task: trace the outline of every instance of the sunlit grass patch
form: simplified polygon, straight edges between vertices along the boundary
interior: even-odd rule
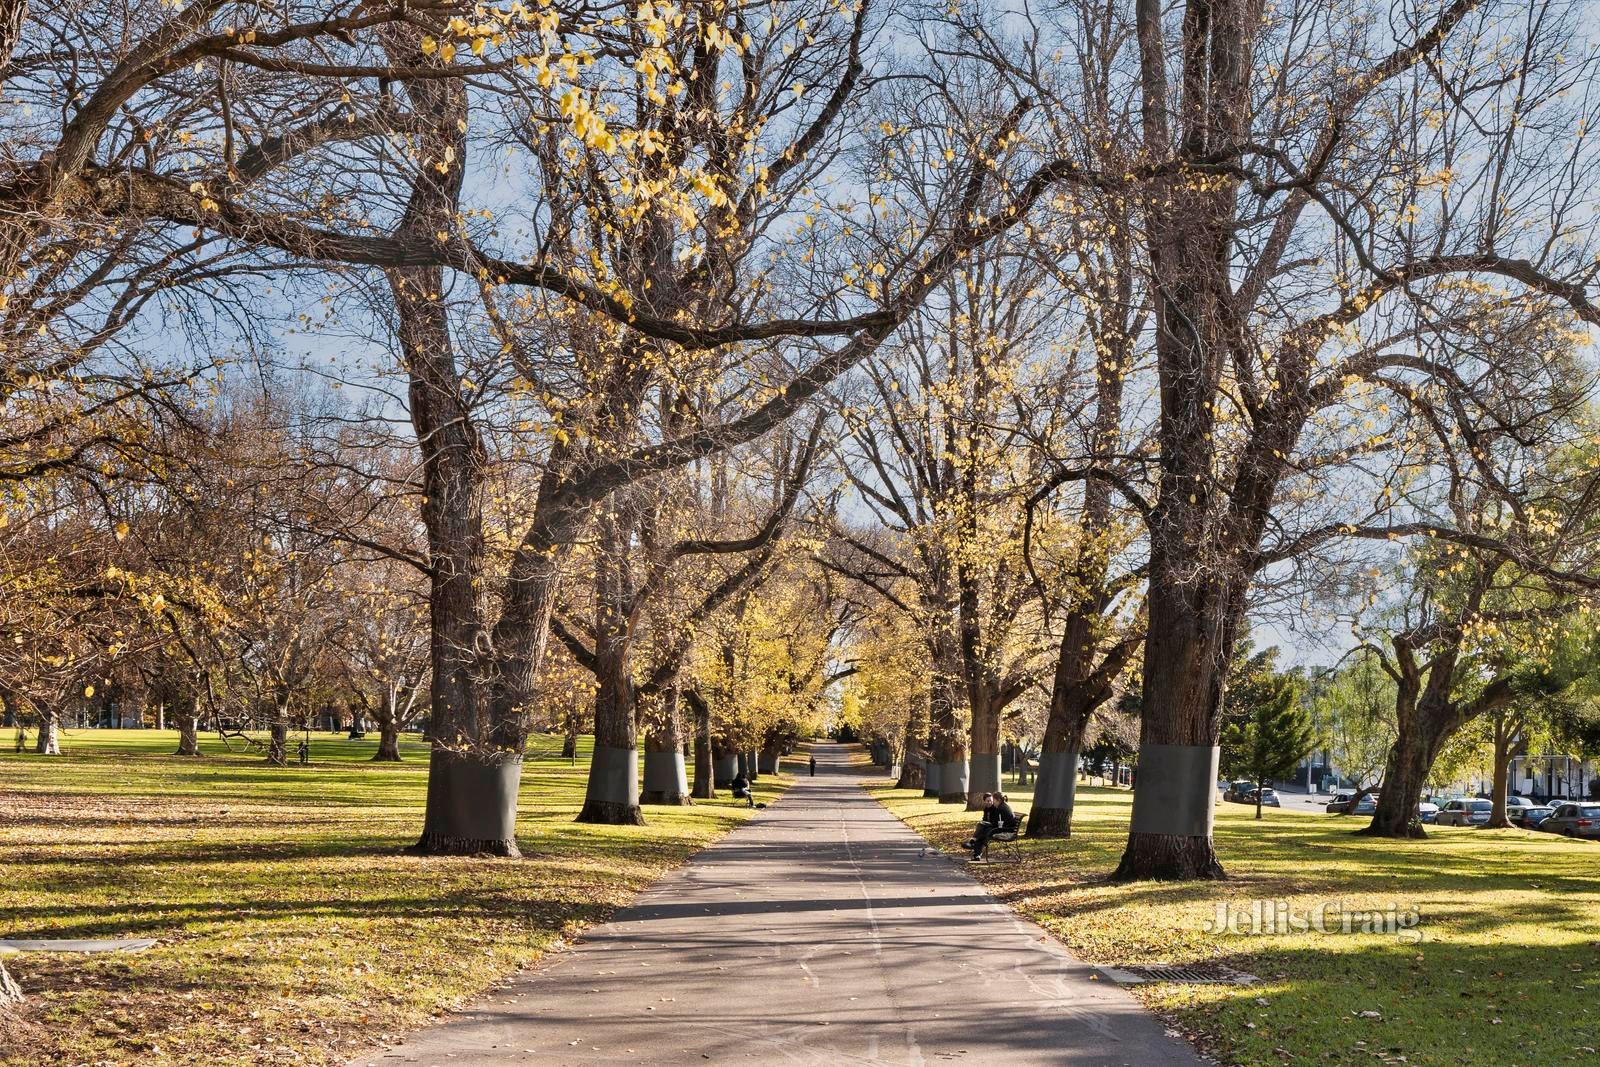
[[[1433,829],[1423,841],[1381,841],[1352,835],[1367,819],[1271,810],[1257,823],[1252,808],[1225,804],[1218,808],[1216,846],[1230,877],[1226,882],[1112,884],[1108,879],[1125,844],[1132,794],[1125,790],[1080,787],[1072,839],[1008,844],[1001,862],[973,869],[990,890],[1051,930],[1082,958],[1094,963],[1219,962],[1263,978],[1257,987],[1153,985],[1137,989],[1140,997],[1228,1064],[1527,1064],[1600,1061],[1600,845],[1518,830]],[[1309,931],[1251,935],[1208,931],[1220,904],[1247,911],[1256,900],[1308,917],[1317,904],[1332,901],[1349,913],[1415,909],[1421,942],[1389,934]],[[976,818],[966,811],[884,786],[873,791],[891,810],[943,849],[955,851]],[[1031,790],[1019,787],[1010,797],[1020,814],[1028,809]]]
[[[524,772],[518,826],[524,861],[416,857],[402,852],[419,834],[426,779],[427,748],[414,740],[403,743],[404,764],[370,764],[376,742],[315,736],[309,767],[269,768],[254,751],[227,751],[214,737],[203,740],[204,759],[174,758],[175,732],[70,731],[61,757],[0,754],[0,935],[61,938],[147,936],[162,942],[145,954],[110,956],[12,955],[7,964],[30,997],[21,1019],[28,1041],[0,1047],[0,1064],[332,1062],[423,1022],[537,959],[554,941],[604,917],[652,880],[752,813],[728,796],[682,808],[649,807],[644,828],[578,825],[590,748],[586,737],[574,762],[552,758],[560,739],[535,738]],[[762,776],[757,799],[771,801],[791,779]]]

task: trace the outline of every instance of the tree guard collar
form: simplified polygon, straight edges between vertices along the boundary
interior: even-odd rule
[[[1075,805],[1076,775],[1079,754],[1075,749],[1057,752],[1044,751],[1039,757],[1039,766],[1033,800],[1033,808],[1061,809],[1071,811]]]
[[[514,840],[518,795],[522,765],[521,757],[513,753],[494,752],[484,753],[435,747],[431,754],[424,836],[443,840],[493,842]]]
[[[991,792],[1000,790],[1002,786],[1001,756],[999,752],[982,752],[974,751],[970,758],[970,778],[968,788],[969,792]]]
[[[1131,827],[1132,832],[1185,837],[1211,837],[1214,823],[1216,786],[1220,749],[1216,746],[1142,744],[1139,751]]]
[[[645,756],[643,790],[648,793],[658,792],[673,793],[686,792],[686,767],[682,751],[646,751]]]
[[[636,807],[639,803],[638,752],[636,748],[617,748],[597,745],[594,749],[591,763],[589,797],[595,799]]]

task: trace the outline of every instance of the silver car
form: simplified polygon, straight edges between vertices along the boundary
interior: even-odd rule
[[[1492,814],[1493,804],[1488,799],[1454,799],[1445,804],[1439,811],[1435,821],[1439,826],[1482,826],[1487,824]]]
[[[1561,834],[1568,837],[1600,839],[1600,803],[1564,802],[1556,805],[1554,812],[1539,825],[1540,830]]]

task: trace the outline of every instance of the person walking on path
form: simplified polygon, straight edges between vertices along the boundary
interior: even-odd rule
[[[816,770],[817,762],[814,754],[809,757],[809,770],[810,776],[814,778],[816,774]]]

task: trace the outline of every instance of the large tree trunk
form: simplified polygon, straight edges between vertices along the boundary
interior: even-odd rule
[[[483,526],[485,447],[463,388],[444,300],[444,271],[435,267],[396,267],[385,272],[395,303],[398,339],[408,379],[409,409],[422,462],[422,518],[428,544],[432,730],[433,740],[423,832],[415,848],[423,854],[521,855],[514,836],[522,747],[497,745],[484,728],[487,665],[479,660],[487,645],[483,612],[484,545]],[[416,78],[404,83],[412,111],[424,128],[420,138],[431,165],[417,168],[400,230],[402,239],[434,240],[433,234],[452,227],[464,172],[466,91],[460,79]],[[409,26],[386,31],[383,43],[390,59],[409,68],[443,64],[421,51],[422,30]]]
[[[576,821],[620,825],[642,825],[644,820],[640,809],[635,689],[628,668],[629,637],[626,605],[630,597],[626,576],[627,532],[616,514],[609,512],[601,516],[595,568],[596,617],[593,673],[598,684],[594,700],[595,744],[587,785],[585,803]]]
[[[919,740],[907,745],[895,788],[917,790],[925,788],[927,758],[928,752]]]
[[[1372,822],[1358,832],[1370,836],[1400,839],[1425,837],[1425,833],[1416,813],[1428,774],[1437,756],[1442,740],[1430,740],[1431,728],[1400,730],[1386,762],[1384,780]]]
[[[1408,647],[1396,645],[1399,680],[1396,699],[1396,737],[1386,762],[1383,783],[1371,825],[1358,832],[1370,836],[1401,839],[1425,837],[1417,812],[1429,773],[1445,743],[1466,721],[1461,707],[1449,698],[1456,655],[1453,650],[1438,651],[1427,668],[1418,668],[1415,655]]]
[[[969,705],[971,713],[969,772],[967,784],[966,805],[968,810],[980,810],[984,793],[999,791],[1002,785],[1000,743],[1000,702],[987,686],[969,686]]]
[[[1094,663],[1099,644],[1094,636],[1105,601],[1098,597],[1070,610],[1065,622],[1053,680],[1049,714],[1026,832],[1029,837],[1070,838],[1076,791],[1078,764],[1085,736],[1095,711],[1111,697],[1114,683],[1137,648],[1137,641],[1128,637],[1108,650],[1099,664]]]
[[[564,724],[564,733],[561,754],[562,759],[575,760],[579,731],[579,725],[580,715],[576,708],[572,706],[566,713]]]
[[[520,751],[525,746],[528,724],[524,709],[533,704],[535,681],[547,647],[551,619],[568,551],[589,522],[591,508],[586,501],[569,496],[566,476],[571,463],[565,446],[558,446],[547,462],[528,531],[513,558],[502,613],[493,630],[492,646],[495,650],[495,668],[490,699],[490,742],[498,748]]]
[[[179,743],[175,755],[189,757],[199,756],[198,735],[198,727],[200,716],[199,697],[195,696],[191,701],[188,708],[177,715],[179,735]]]
[[[1178,572],[1182,562],[1174,559],[1158,537],[1152,552],[1148,633],[1145,646],[1143,705],[1137,781],[1128,844],[1114,876],[1117,880],[1167,879],[1215,879],[1225,877],[1211,841],[1218,762],[1217,735],[1228,654],[1239,613],[1232,596],[1216,582]]]
[[[711,799],[715,797],[715,780],[713,764],[714,752],[710,709],[699,693],[691,689],[685,694],[693,712],[694,722],[694,778],[691,796],[696,799]]]
[[[379,730],[379,741],[377,749],[372,759],[379,762],[402,762],[398,746],[399,738],[399,718],[396,712],[396,698],[392,687],[386,686],[376,713]]]
[[[266,762],[272,766],[286,767],[288,762],[287,753],[287,742],[290,724],[289,713],[289,696],[286,692],[274,693],[274,707],[273,716],[269,729],[269,741]]]
[[[1416,812],[1429,774],[1444,744],[1472,717],[1502,707],[1512,691],[1508,677],[1492,681],[1471,704],[1465,705],[1451,699],[1463,637],[1456,640],[1432,647],[1426,666],[1420,665],[1417,652],[1406,639],[1393,638],[1397,679],[1396,710],[1396,737],[1387,759],[1384,780],[1371,825],[1358,832],[1371,836],[1402,839],[1426,836]]]
[[[58,707],[52,706],[40,709],[41,722],[35,744],[35,753],[43,755],[60,755],[59,726],[60,717]]]
[[[587,782],[585,802],[577,818],[578,822],[620,825],[642,825],[644,821],[639,801],[638,756],[631,685],[615,665],[602,666],[602,676],[595,702],[595,745]]]
[[[925,787],[926,768],[930,755],[924,740],[928,729],[929,713],[927,702],[923,700],[911,701],[904,733],[904,751],[899,778],[896,783],[896,788],[909,789],[921,789]]]
[[[757,753],[757,773],[762,774],[776,774],[780,771],[782,752],[778,742],[774,741],[764,745]]]
[[[414,851],[427,855],[485,855],[520,858],[515,831],[522,764],[521,753],[488,751],[480,748],[452,749],[436,743],[431,751],[424,829]]]
[[[968,771],[966,738],[961,723],[960,709],[965,693],[961,670],[960,652],[955,635],[941,627],[934,644],[934,671],[930,692],[930,747],[936,772],[937,795],[941,803],[966,804],[968,799]]]
[[[1186,178],[1152,184],[1145,207],[1150,276],[1154,281],[1155,337],[1159,392],[1159,487],[1147,524],[1149,543],[1148,615],[1138,776],[1128,844],[1115,875],[1119,880],[1223,878],[1212,843],[1217,735],[1227,663],[1241,618],[1253,557],[1297,425],[1282,415],[1252,439],[1236,484],[1227,488],[1215,461],[1223,368],[1245,345],[1232,279],[1239,181],[1231,177],[1195,183]],[[1198,159],[1244,139],[1251,123],[1252,50],[1262,22],[1254,0],[1221,0],[1187,7],[1182,24],[1181,72],[1176,93],[1167,75],[1168,46],[1161,3],[1142,0],[1134,7],[1140,64],[1143,147],[1151,158]]]
[[[641,803],[665,805],[684,805],[690,802],[683,751],[683,733],[677,685],[670,685],[661,692],[655,715],[658,721],[646,735],[644,781]]]
[[[1501,714],[1494,718],[1492,808],[1488,828],[1507,828],[1511,826],[1506,809],[1509,787],[1509,766],[1520,731],[1516,727],[1515,715]]]

